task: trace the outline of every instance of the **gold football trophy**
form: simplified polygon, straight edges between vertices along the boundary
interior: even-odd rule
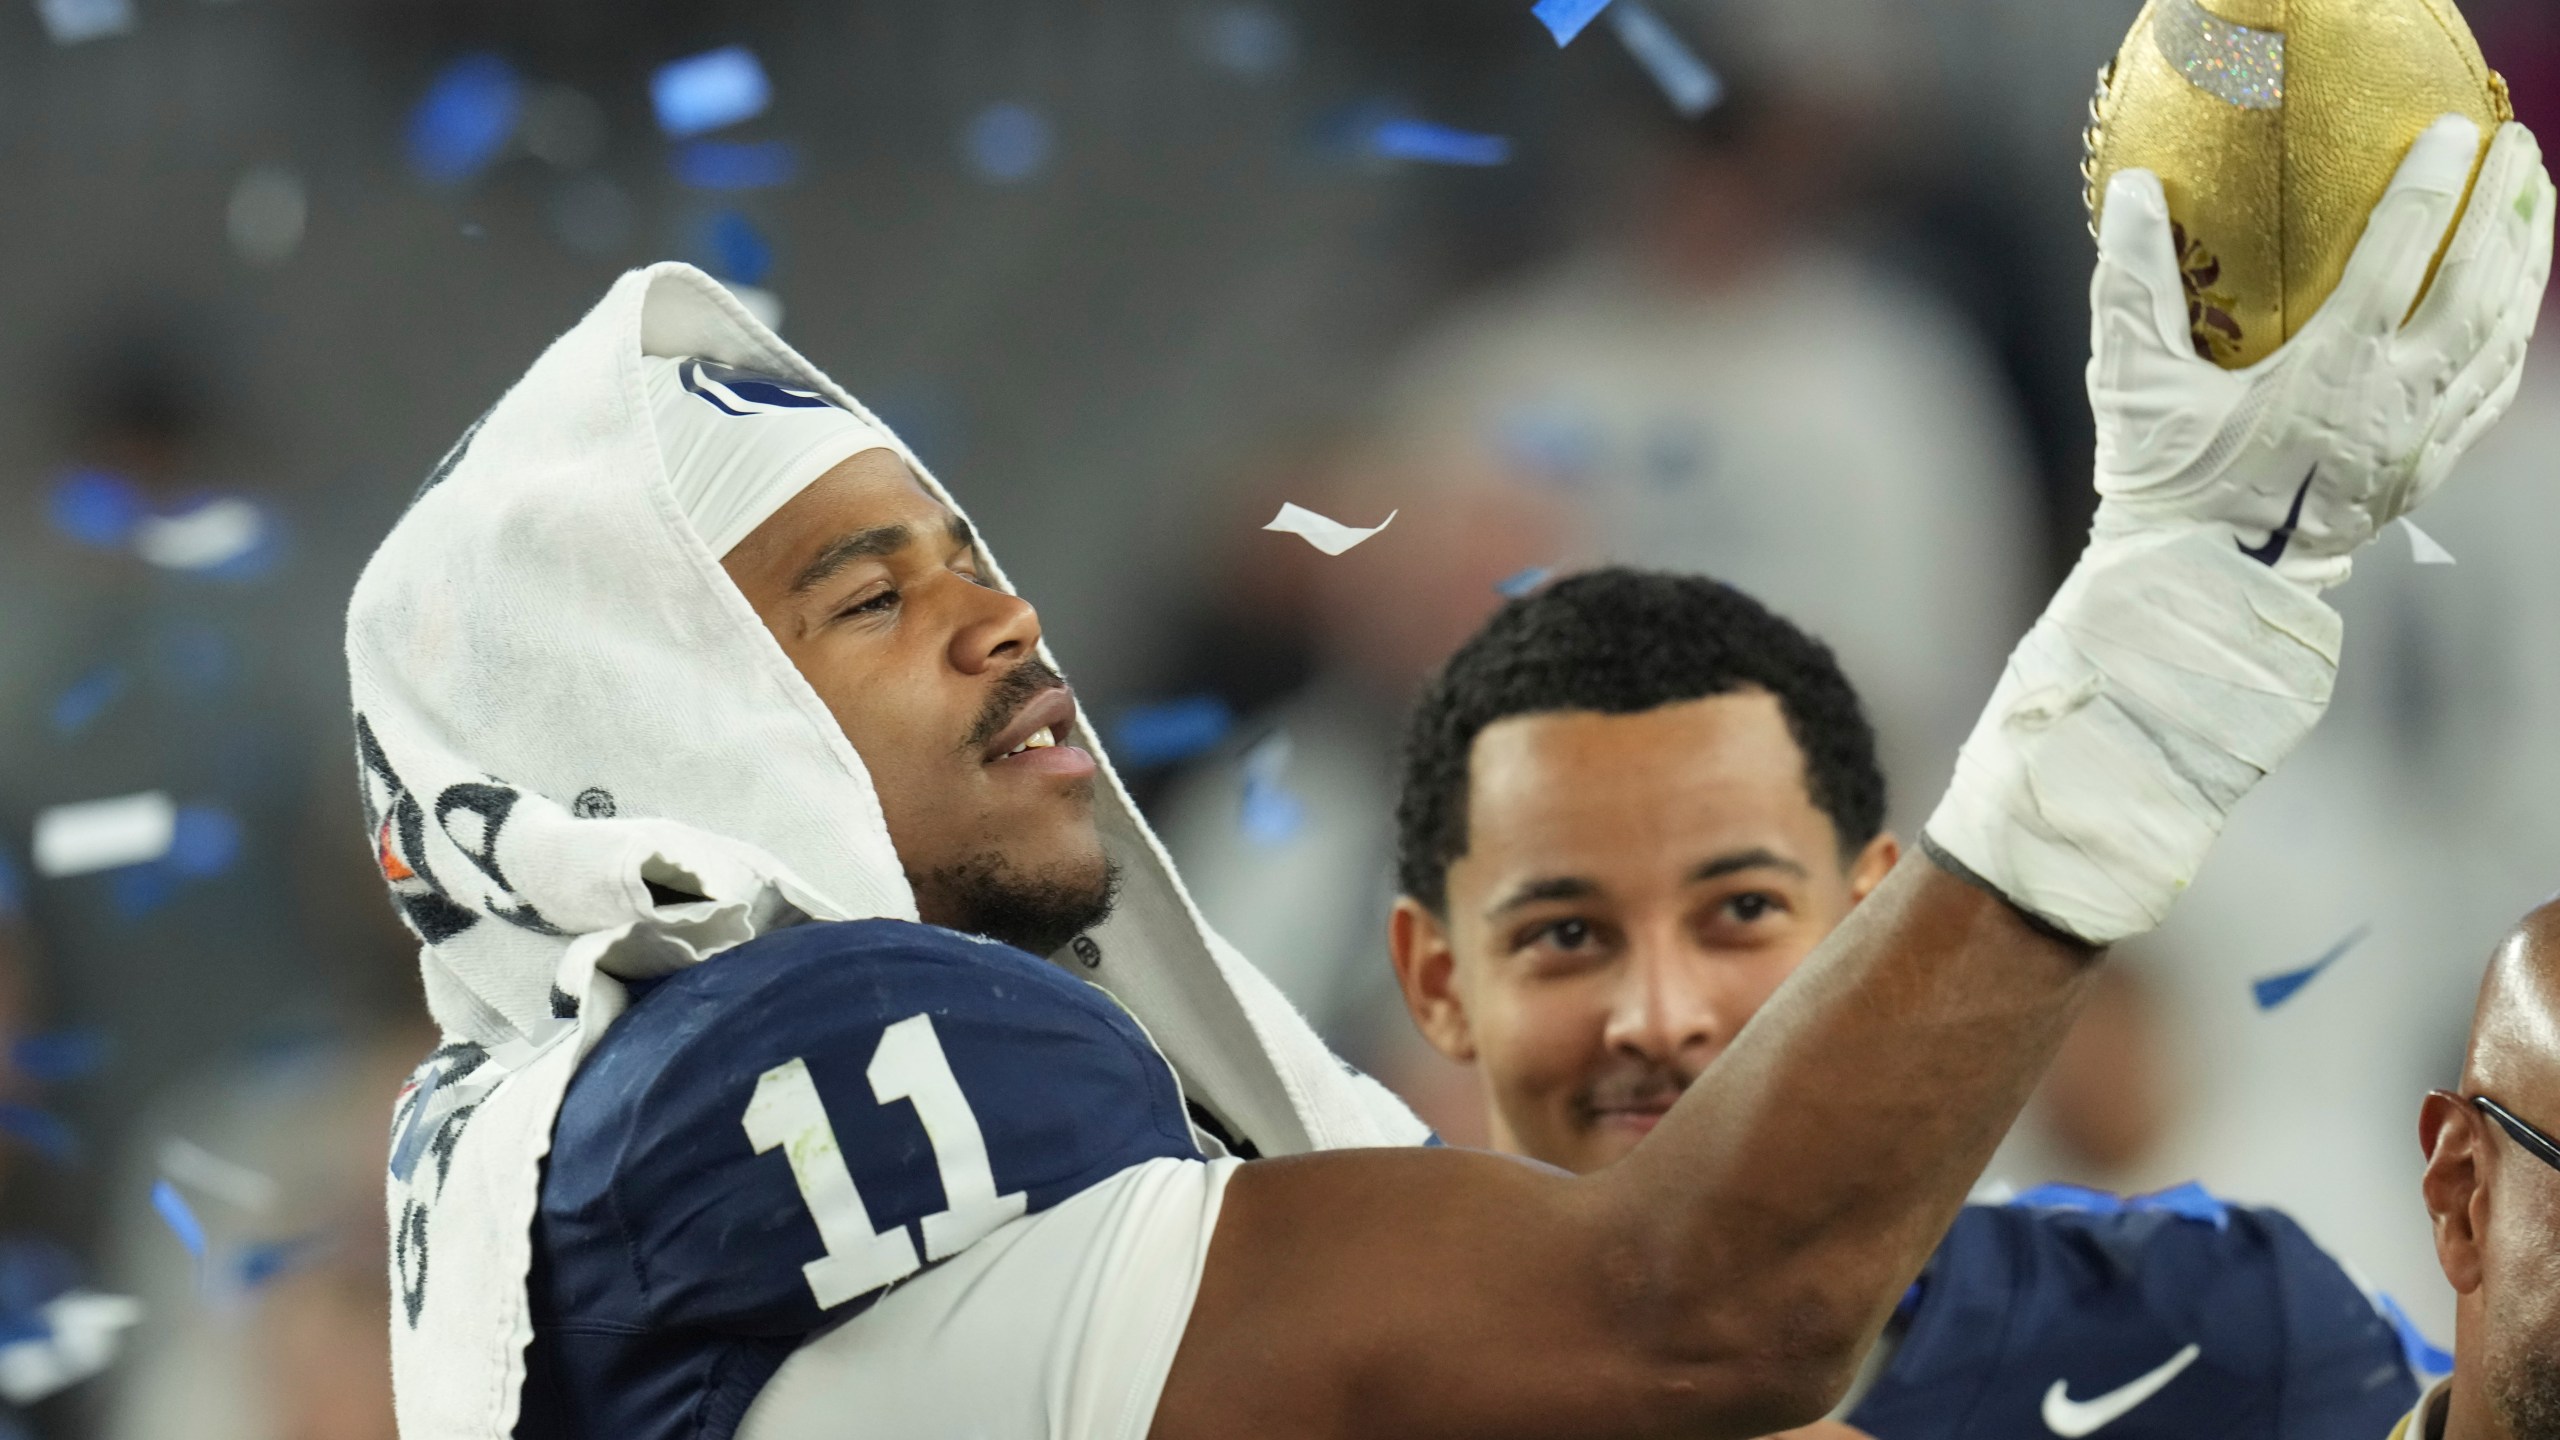
[[[2337,285],[2371,211],[2416,138],[2442,114],[2462,114],[2481,125],[2484,152],[2497,124],[2514,118],[2507,93],[2451,0],[2209,0],[2149,0],[2112,65],[2102,72],[2087,137],[2088,202],[2094,222],[2112,174],[2131,166],[2153,170],[2163,182],[2181,256],[2198,352],[2230,369],[2262,360],[2305,324]]]

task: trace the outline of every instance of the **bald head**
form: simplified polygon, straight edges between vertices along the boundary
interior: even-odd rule
[[[2529,914],[2495,952],[2482,986],[2464,1076],[2465,1093],[2490,1095],[2522,1113],[2541,1116],[2560,1110],[2560,898]]]
[[[2457,1293],[2456,1365],[2442,1432],[2446,1440],[2560,1440],[2560,1173],[2480,1108],[2483,1098],[2546,1134],[2560,1126],[2560,901],[2531,913],[2495,952],[2483,983],[2461,1093],[2431,1094],[2421,1116],[2420,1136],[2429,1158],[2423,1187],[2443,1271]]]

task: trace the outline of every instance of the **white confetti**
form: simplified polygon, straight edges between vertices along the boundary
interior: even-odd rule
[[[273,1207],[281,1193],[277,1182],[265,1174],[211,1152],[183,1138],[170,1138],[161,1145],[157,1156],[161,1170],[171,1178],[243,1210],[261,1213]]]
[[[193,571],[215,568],[241,558],[255,548],[264,534],[265,521],[256,504],[236,496],[213,500],[181,515],[145,517],[135,532],[135,549],[145,561],[162,568]]]
[[[246,171],[232,189],[226,216],[228,234],[235,252],[245,261],[264,268],[278,265],[291,258],[303,241],[309,214],[308,198],[303,182],[293,171],[277,165],[258,165]]]
[[[68,45],[128,33],[135,28],[135,14],[130,0],[37,0],[36,10],[49,36],[57,45]]]
[[[1346,525],[1291,503],[1284,503],[1274,520],[1265,526],[1264,530],[1298,534],[1326,555],[1339,556],[1383,531],[1400,512],[1393,512],[1376,526],[1364,529]]]
[[[2439,565],[2450,566],[2458,563],[2455,556],[2439,542],[2404,516],[2400,522],[2406,529],[2410,539],[2414,562],[2420,565]]]
[[[177,809],[167,793],[154,791],[125,796],[56,806],[41,811],[36,818],[32,847],[35,868],[44,876],[58,879],[157,860],[168,852],[176,835]]]
[[[117,1356],[123,1332],[142,1319],[142,1305],[130,1297],[75,1290],[46,1303],[40,1312],[49,1333],[0,1346],[0,1396],[19,1407],[31,1404],[105,1370]]]

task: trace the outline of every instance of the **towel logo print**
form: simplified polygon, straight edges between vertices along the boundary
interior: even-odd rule
[[[685,389],[724,413],[741,418],[775,410],[832,408],[834,403],[816,391],[781,377],[753,372],[701,360],[686,360],[679,365],[679,376]]]
[[[426,1059],[403,1089],[394,1111],[391,1179],[402,1206],[393,1231],[392,1264],[403,1313],[411,1329],[418,1326],[427,1297],[429,1215],[446,1181],[458,1142],[495,1076],[477,1085],[470,1080],[490,1059],[486,1049],[476,1044],[458,1043],[441,1046]]]
[[[485,914],[538,934],[556,935],[563,933],[513,890],[495,853],[501,833],[522,793],[499,782],[468,782],[447,787],[433,803],[435,829],[484,877],[487,892],[476,905],[466,903],[440,878],[427,860],[428,813],[392,768],[365,715],[357,715],[356,724],[364,804],[376,864],[402,914],[427,945],[440,944],[470,930]]]

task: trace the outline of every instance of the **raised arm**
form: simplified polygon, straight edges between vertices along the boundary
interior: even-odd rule
[[[1827,1410],[1960,1205],[2077,1011],[2099,946],[2154,926],[2199,865],[2233,805],[2304,736],[2326,706],[2341,637],[2319,590],[2345,579],[2350,554],[2429,493],[2510,398],[2550,266],[2553,193],[2529,134],[2502,131],[2432,289],[2427,278],[2479,151],[2477,131],[2451,121],[2422,138],[2375,215],[2340,290],[2291,344],[2255,369],[2226,373],[2195,357],[2164,203],[2151,176],[2128,171],[2110,189],[2093,298],[2101,512],[2081,564],[2016,652],[1915,855],[1841,927],[1627,1160],[1582,1180],[1493,1156],[1433,1151],[1340,1153],[1245,1165],[1229,1185],[1191,1317],[1154,1419],[1157,1440],[1341,1437],[1751,1437],[1805,1423]]]

